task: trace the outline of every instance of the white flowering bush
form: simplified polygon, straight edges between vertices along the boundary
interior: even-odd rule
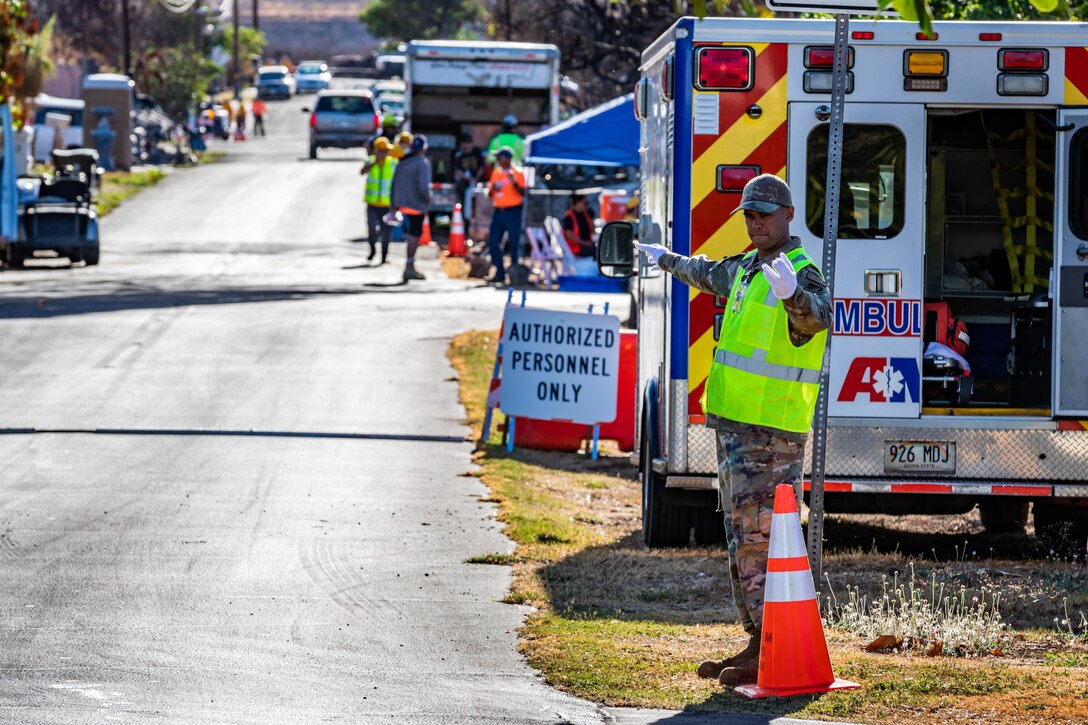
[[[901,582],[897,572],[891,579],[883,577],[883,595],[871,601],[856,588],[847,587],[846,598],[842,601],[833,593],[826,597],[824,610],[825,624],[869,639],[880,638],[881,645],[874,642],[873,649],[894,649],[923,652],[930,655],[975,656],[999,654],[1009,635],[1008,627],[1002,620],[999,608],[1000,598],[996,593],[971,593],[964,584],[952,589],[939,581],[936,572],[932,572],[928,580],[918,578],[911,563],[909,579]]]

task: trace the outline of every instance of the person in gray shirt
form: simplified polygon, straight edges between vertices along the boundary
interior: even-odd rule
[[[407,259],[403,277],[403,281],[426,279],[414,266],[415,256],[423,230],[423,226],[430,203],[431,165],[426,155],[427,141],[425,135],[419,134],[413,137],[411,148],[412,152],[399,162],[393,177],[391,195],[391,209],[402,213],[407,247]]]

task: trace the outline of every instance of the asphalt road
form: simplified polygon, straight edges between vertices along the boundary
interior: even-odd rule
[[[81,269],[40,261],[34,270],[0,272],[0,477],[0,723],[66,723],[571,722],[600,722],[599,709],[546,687],[516,653],[516,630],[524,611],[499,602],[509,585],[506,568],[463,564],[471,555],[510,550],[477,479],[460,475],[472,467],[457,387],[445,356],[450,337],[464,329],[498,327],[505,292],[443,277],[436,258],[419,263],[427,282],[400,285],[404,245],[395,245],[389,266],[368,267],[364,234],[359,151],[323,151],[318,162],[306,160],[304,98],[270,105],[269,137],[224,145],[229,156],[203,168],[182,171],[130,201],[103,222],[101,266]],[[587,295],[530,294],[530,304],[585,309]]]
[[[306,98],[270,105],[269,137],[221,145],[229,154],[214,165],[182,171],[127,202],[103,222],[101,266],[74,269],[52,260],[0,273],[0,678],[0,724],[92,723],[442,723],[469,722],[768,723],[768,717],[679,715],[668,712],[600,708],[547,687],[516,653],[516,631],[525,610],[499,603],[510,582],[507,568],[463,564],[472,555],[511,550],[478,479],[461,475],[473,467],[455,379],[444,355],[451,337],[464,329],[498,327],[506,294],[473,281],[448,281],[433,257],[418,262],[428,281],[402,285],[403,245],[393,245],[392,264],[375,268],[366,263],[359,151],[322,151],[319,161],[306,160]],[[529,305],[577,310],[609,300],[616,314],[626,314],[626,297],[531,292]]]

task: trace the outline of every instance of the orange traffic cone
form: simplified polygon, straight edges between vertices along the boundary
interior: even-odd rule
[[[433,243],[429,222],[429,215],[424,212],[423,220],[422,234],[419,241],[420,246],[431,244]]]
[[[763,615],[763,630],[757,680],[757,684],[737,686],[736,691],[751,698],[780,697],[860,687],[857,683],[834,678],[820,617],[818,604],[793,488],[787,484],[779,484],[776,489],[770,535],[768,565]]]
[[[447,252],[449,256],[462,257],[466,254],[464,223],[461,204],[455,204],[448,243]]]

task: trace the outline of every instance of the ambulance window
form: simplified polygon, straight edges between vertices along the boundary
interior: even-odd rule
[[[1070,155],[1071,161],[1069,179],[1070,213],[1070,228],[1079,239],[1088,239],[1088,185],[1082,183],[1088,173],[1088,129],[1081,129],[1074,136],[1070,145]]]
[[[842,171],[840,186],[839,238],[882,239],[894,237],[903,229],[904,220],[906,140],[902,132],[893,126],[848,124],[844,128]],[[819,125],[809,134],[807,148],[807,185],[805,218],[808,227],[814,235],[823,237],[828,130],[827,125]]]

